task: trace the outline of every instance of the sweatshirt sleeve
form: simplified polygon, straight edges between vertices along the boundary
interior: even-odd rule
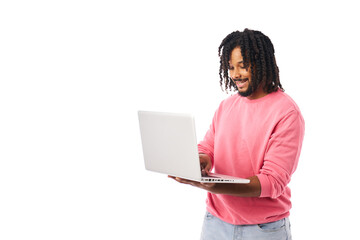
[[[281,195],[290,181],[292,175],[296,169],[298,162],[304,136],[304,132],[305,128],[303,119],[300,112],[296,110],[292,110],[279,121],[273,131],[269,140],[265,154],[263,167],[260,169],[260,173],[256,175],[259,179],[261,186],[261,193],[260,197],[269,197],[275,199]]]
[[[199,142],[198,147],[198,152],[206,154],[211,158],[212,166],[214,166],[214,150],[215,132],[216,119],[217,113],[219,111],[216,111],[211,124],[202,141]]]

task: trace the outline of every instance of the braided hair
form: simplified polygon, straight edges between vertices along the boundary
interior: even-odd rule
[[[220,45],[218,49],[218,54],[220,58],[220,66],[219,70],[220,80],[220,85],[223,91],[223,86],[225,86],[225,91],[230,90],[237,89],[236,85],[230,78],[228,73],[230,56],[233,49],[239,46],[243,57],[244,66],[247,70],[250,67],[252,83],[255,90],[261,84],[263,84],[263,88],[266,93],[276,92],[279,88],[284,91],[280,82],[279,75],[279,70],[274,56],[275,51],[270,39],[260,31],[250,30],[246,28],[243,32],[235,31],[225,37]]]

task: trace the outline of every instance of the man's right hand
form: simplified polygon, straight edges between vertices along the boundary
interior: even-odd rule
[[[204,176],[205,176],[209,174],[212,167],[211,159],[208,155],[201,153],[199,153],[200,164],[203,177]]]

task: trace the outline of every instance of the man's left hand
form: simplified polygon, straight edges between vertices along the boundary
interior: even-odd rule
[[[217,183],[207,183],[194,181],[182,178],[172,176],[168,176],[168,177],[173,179],[178,182],[184,184],[188,184],[193,186],[196,187],[203,189],[207,191],[212,192],[216,184]]]

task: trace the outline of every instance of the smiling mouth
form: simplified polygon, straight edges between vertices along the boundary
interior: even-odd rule
[[[246,78],[242,79],[234,79],[234,82],[238,82],[243,83],[249,80],[247,79],[249,78]]]
[[[241,88],[245,87],[246,83],[248,80],[248,78],[243,78],[245,79],[234,79],[234,81],[236,85],[238,88],[239,89],[243,89]]]

